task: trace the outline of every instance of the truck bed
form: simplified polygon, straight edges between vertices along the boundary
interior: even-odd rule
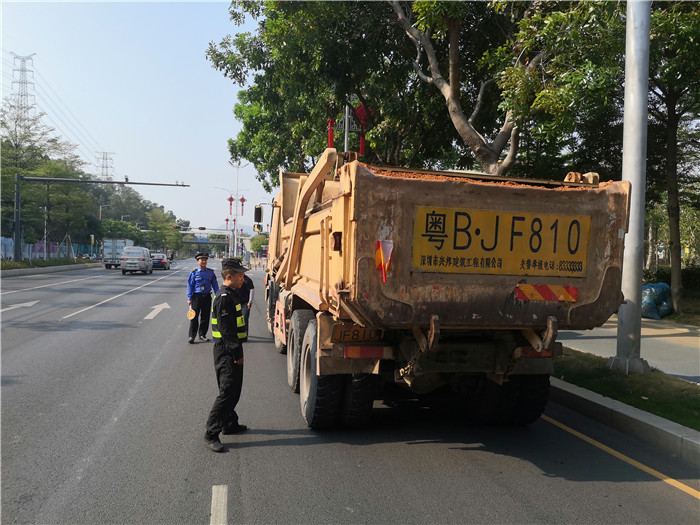
[[[304,248],[292,264],[289,285],[313,307],[364,326],[398,329],[429,325],[431,316],[438,316],[441,330],[515,329],[544,327],[552,315],[561,329],[585,329],[602,325],[619,308],[624,236],[628,226],[630,185],[626,182],[610,182],[592,186],[540,180],[503,179],[470,172],[434,172],[370,166],[355,161],[330,171],[304,212],[299,241]],[[289,216],[277,244],[284,252],[292,235],[293,209],[306,175],[283,174],[280,208]]]

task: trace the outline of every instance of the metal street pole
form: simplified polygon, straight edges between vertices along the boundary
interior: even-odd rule
[[[21,242],[20,202],[20,181],[22,177],[19,173],[16,174],[15,197],[14,224],[14,252],[13,257],[14,261],[21,261],[22,257]]]
[[[621,305],[618,314],[617,347],[616,356],[608,361],[609,368],[631,373],[645,372],[650,370],[648,363],[641,358],[641,300],[642,268],[644,251],[644,225],[648,92],[650,25],[650,12],[651,2],[647,0],[627,2],[624,120],[623,143],[623,169],[622,178],[631,182],[630,214],[629,231],[626,235],[623,266],[622,287],[625,303]]]
[[[104,205],[99,205],[99,220],[102,220],[102,208],[105,207],[110,207],[110,205],[108,204]]]

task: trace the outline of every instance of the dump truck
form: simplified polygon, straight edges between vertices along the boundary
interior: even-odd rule
[[[309,427],[358,426],[368,423],[375,399],[379,399],[385,387],[419,396],[446,389],[454,393],[468,414],[484,422],[524,426],[539,418],[547,402],[554,357],[562,353],[557,330],[581,330],[601,326],[620,307],[624,238],[629,224],[630,182],[600,182],[590,174],[569,179],[577,182],[507,178],[466,171],[432,171],[369,165],[359,162],[356,154],[327,149],[309,174],[280,172],[280,191],[273,201],[265,284],[268,328],[280,353],[286,353],[288,386],[300,395],[301,414]]]

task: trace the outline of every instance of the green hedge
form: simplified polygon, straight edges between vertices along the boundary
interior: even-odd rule
[[[646,283],[663,282],[671,285],[671,269],[668,265],[651,270],[643,270],[643,282]],[[681,276],[683,288],[689,290],[700,290],[700,268],[683,268]]]
[[[53,259],[45,261],[42,259],[33,259],[29,260],[24,260],[20,262],[8,261],[3,260],[1,263],[1,269],[4,270],[30,268],[34,268],[80,264],[86,264],[98,262],[93,260],[85,259]]]

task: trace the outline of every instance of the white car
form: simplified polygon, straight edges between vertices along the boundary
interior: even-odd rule
[[[153,263],[150,252],[146,247],[130,246],[123,249],[121,260],[121,267],[122,273],[124,276],[127,272],[134,273],[139,271],[145,274],[153,272]]]

